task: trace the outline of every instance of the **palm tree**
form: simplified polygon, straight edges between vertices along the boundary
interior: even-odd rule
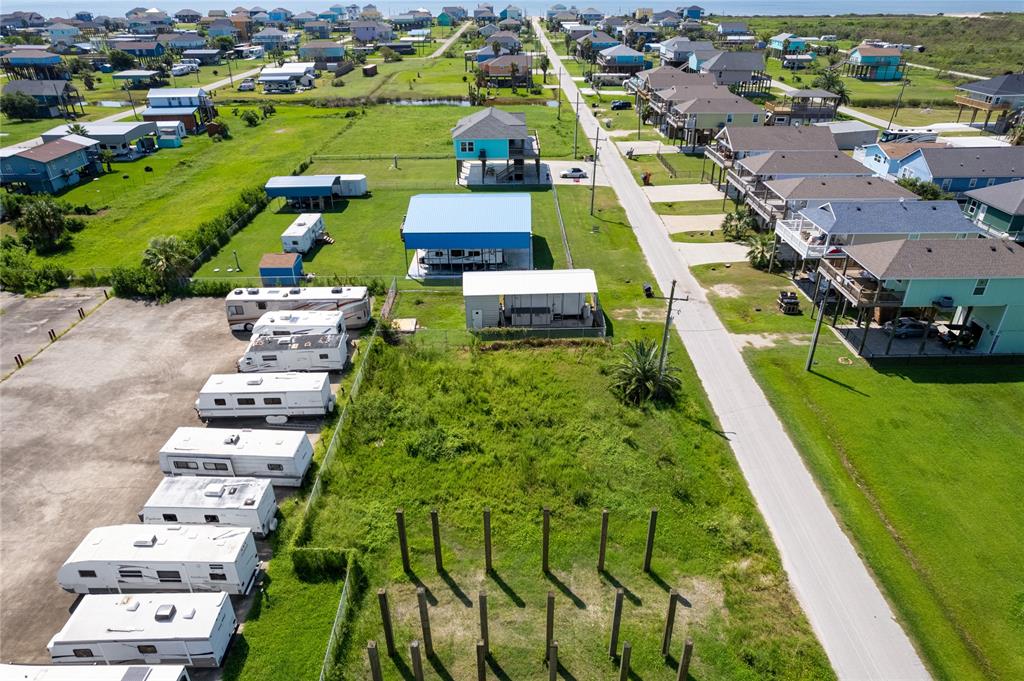
[[[660,346],[652,340],[629,340],[621,358],[612,371],[612,389],[623,401],[637,406],[653,399],[672,400],[682,385],[677,375],[679,369],[667,362],[663,371],[660,365]]]
[[[115,155],[114,152],[108,149],[100,150],[99,158],[101,163],[105,165],[106,172],[112,172],[112,163],[115,159]]]
[[[538,66],[542,72],[543,78],[544,83],[546,84],[547,73],[550,66],[550,60],[547,55],[541,55],[538,61]]]
[[[758,233],[750,236],[747,240],[748,249],[747,256],[748,260],[752,266],[758,269],[767,269],[774,247],[774,233]]]
[[[733,212],[727,214],[722,224],[722,230],[724,235],[728,240],[735,241],[743,241],[756,227],[756,220],[753,214],[747,205],[737,207]]]
[[[821,73],[812,83],[813,87],[824,89],[832,92],[834,87],[842,85],[842,81],[838,73],[834,70],[828,69]]]
[[[80,123],[71,123],[67,128],[67,133],[82,136],[88,136],[88,131],[86,127]]]
[[[188,244],[175,235],[165,237],[155,237],[151,239],[143,255],[143,265],[151,271],[168,287],[189,276],[193,260],[193,255]]]

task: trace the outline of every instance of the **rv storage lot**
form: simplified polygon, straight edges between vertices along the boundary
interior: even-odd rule
[[[0,599],[3,603],[0,658],[32,662],[47,661],[46,642],[65,622],[74,597],[61,591],[55,581],[58,568],[91,528],[108,524],[137,522],[136,514],[161,478],[156,452],[178,425],[198,425],[192,406],[196,393],[210,373],[234,370],[234,363],[246,344],[228,332],[221,299],[187,299],[162,306],[112,299],[19,371],[0,384],[0,400],[3,404],[4,459],[0,498],[3,538],[0,547]],[[40,306],[40,316],[50,314]]]

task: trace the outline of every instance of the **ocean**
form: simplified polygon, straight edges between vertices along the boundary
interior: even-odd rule
[[[960,14],[999,11],[1024,12],[1024,0],[904,0],[896,4],[890,0],[774,0],[710,0],[701,4],[709,14],[720,16],[882,14],[898,12],[902,14]],[[47,17],[72,15],[77,11],[88,10],[97,15],[121,15],[133,8],[145,5],[153,0],[3,0],[2,11],[33,10]],[[690,4],[686,2],[657,0],[632,3],[617,2],[552,0],[545,2],[512,0],[511,4],[521,7],[530,16],[543,15],[550,5],[560,2],[568,6],[574,4],[581,8],[594,7],[603,12],[621,14],[639,6],[650,7],[656,10],[672,9]],[[444,5],[461,5],[471,10],[482,0],[460,2],[456,0],[381,0],[374,3],[384,15],[389,16],[420,7],[426,8],[436,15]],[[338,2],[345,5],[355,2],[361,6],[373,0],[267,0],[264,4],[253,0],[251,5],[270,9],[281,6],[297,12],[308,10],[318,11]],[[240,4],[237,0],[174,0],[177,5],[166,5],[167,0],[160,0],[159,8],[170,14],[186,7],[204,13],[211,9],[224,9],[229,11]],[[489,0],[496,10],[510,3],[505,0]]]

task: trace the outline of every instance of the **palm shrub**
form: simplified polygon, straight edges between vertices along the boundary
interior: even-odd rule
[[[748,249],[747,254],[748,260],[753,267],[764,270],[768,268],[774,246],[774,234],[770,233],[761,233],[750,236],[747,240]]]
[[[756,220],[748,207],[746,205],[737,207],[733,212],[727,214],[722,224],[722,229],[724,237],[731,241],[743,241],[756,227]]]
[[[161,282],[168,291],[180,285],[181,281],[191,274],[192,263],[195,256],[190,244],[186,241],[176,236],[159,236],[151,239],[143,255],[142,265],[148,270]]]
[[[682,384],[678,376],[678,369],[667,361],[663,372],[660,367],[660,346],[652,340],[642,339],[628,341],[622,356],[612,369],[612,391],[624,402],[639,406],[651,400],[673,401]]]

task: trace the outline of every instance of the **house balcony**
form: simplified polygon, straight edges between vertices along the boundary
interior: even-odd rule
[[[713,146],[706,146],[704,152],[706,157],[721,168],[728,169],[732,167],[733,159],[731,152],[726,149]]]
[[[786,202],[776,196],[767,194],[766,189],[759,192],[751,192],[746,198],[746,204],[768,223],[779,218],[785,214],[786,208]]]
[[[905,292],[887,289],[873,276],[860,268],[859,264],[848,258],[839,259],[835,262],[842,266],[838,267],[831,260],[823,258],[820,262],[818,272],[832,283],[838,292],[856,306],[879,307],[903,307]]]
[[[984,111],[1006,111],[1011,107],[1008,102],[995,103],[982,101],[965,95],[955,95],[954,99],[954,103],[961,106],[965,106]]]
[[[533,135],[524,139],[514,140],[509,140],[509,159],[538,159],[540,155],[539,134],[538,136],[535,130]]]
[[[743,174],[733,169],[729,169],[726,174],[727,182],[733,185],[743,194],[755,193],[758,189],[762,189],[758,176]]]
[[[803,259],[812,259],[821,258],[829,247],[827,236],[822,234],[815,224],[802,218],[779,220],[775,226],[775,232],[778,237],[789,246]]]
[[[821,118],[833,118],[836,112],[836,108],[831,106],[809,106],[784,102],[766,102],[764,105],[767,112],[775,116],[785,116],[802,119],[810,118],[814,119]]]

